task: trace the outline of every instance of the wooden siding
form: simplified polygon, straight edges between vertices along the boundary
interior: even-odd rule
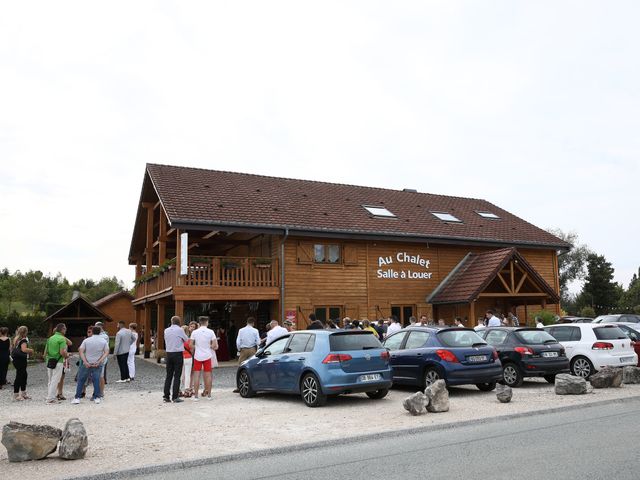
[[[118,321],[124,321],[127,326],[131,323],[136,322],[136,316],[135,311],[130,299],[125,296],[121,296],[113,300],[98,307],[106,314],[110,316],[113,320],[112,322],[106,322],[105,325],[107,332],[111,337],[117,333],[117,325]]]
[[[413,305],[416,316],[424,314],[432,318],[443,318],[449,323],[458,315],[471,327],[488,307],[504,313],[513,309],[524,319],[524,309],[507,303],[484,298],[475,303],[475,319],[469,319],[469,305],[438,306],[436,311],[426,302],[426,298],[469,252],[484,252],[489,248],[381,242],[338,241],[323,239],[317,243],[332,243],[341,245],[342,262],[334,265],[313,263],[312,258],[313,239],[288,238],[285,247],[285,310],[297,312],[298,328],[308,325],[307,319],[317,306],[341,306],[343,317],[376,319],[389,316],[393,305]],[[519,251],[554,289],[558,288],[557,272],[555,266],[555,250],[524,249]],[[429,261],[428,265],[399,261],[398,254],[405,260],[405,254],[417,261]],[[558,306],[547,305],[547,309],[558,312]],[[529,305],[528,312],[542,307]],[[414,276],[423,278],[407,278]]]

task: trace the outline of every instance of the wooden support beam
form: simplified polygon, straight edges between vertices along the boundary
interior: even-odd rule
[[[175,315],[180,317],[181,321],[182,326],[183,325],[185,324],[184,313],[184,301],[180,300],[176,300],[175,303]]]
[[[146,240],[146,247],[145,251],[146,257],[146,261],[147,273],[151,270],[153,266],[153,220],[154,212],[153,208],[147,207],[147,217]]]
[[[515,281],[514,268],[514,264],[513,260],[511,261],[510,262],[510,277],[511,283],[510,281],[511,289],[510,291],[515,292]]]
[[[181,280],[182,278],[180,274],[181,270],[181,246],[180,235],[181,233],[179,229],[175,229],[176,237],[176,275],[176,285],[182,285]]]
[[[165,305],[162,303],[157,303],[157,323],[156,342],[156,346],[157,350],[165,350],[164,340],[165,310]]]
[[[500,281],[506,290],[507,292],[512,293],[512,291],[509,287],[509,286],[505,280],[502,276],[500,272],[499,274],[498,272],[497,277]]]
[[[167,239],[166,236],[167,224],[166,217],[162,211],[160,211],[160,216],[159,235],[158,239],[159,243],[159,264],[162,264],[166,259],[166,243]]]
[[[469,323],[468,327],[470,328],[474,328],[477,322],[475,310],[475,301],[473,301],[469,303]]]
[[[151,346],[151,305],[144,305],[143,310],[143,319],[144,351],[144,358],[150,358]]]
[[[515,289],[514,293],[519,293],[521,288],[528,276],[529,275],[525,272],[519,282]]]
[[[219,231],[212,231],[202,237],[204,239],[208,239],[213,237],[220,233]]]
[[[171,236],[174,232],[175,234],[176,229],[174,228],[169,228],[166,234],[167,237]]]
[[[549,296],[545,293],[483,293],[478,296],[481,297],[487,298],[496,297],[523,297],[521,298],[530,297],[528,298],[535,297],[545,297]]]

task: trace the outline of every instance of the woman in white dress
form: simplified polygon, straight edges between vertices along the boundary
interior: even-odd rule
[[[130,347],[128,356],[127,361],[129,373],[130,380],[134,380],[135,376],[135,354],[137,349],[138,343],[137,323],[130,323],[129,328],[134,340]]]

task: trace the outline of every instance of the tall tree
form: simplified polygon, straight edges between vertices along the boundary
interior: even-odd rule
[[[631,311],[635,311],[640,309],[640,267],[637,274],[634,273],[628,288],[622,295],[620,301],[620,307],[624,310]]]
[[[587,274],[585,278],[585,283],[579,297],[582,306],[591,306],[598,315],[609,312],[615,309],[619,302],[622,291],[622,287],[613,281],[614,269],[604,256],[595,254],[589,254],[587,258]]]
[[[30,306],[34,312],[41,310],[48,294],[47,283],[42,272],[31,270],[22,275],[21,281],[19,283],[19,295],[24,304]]]
[[[549,232],[568,243],[572,246],[570,251],[559,255],[558,260],[560,291],[563,305],[571,303],[568,287],[571,282],[584,279],[586,274],[586,269],[587,257],[593,253],[588,246],[579,243],[579,239],[577,233],[573,232],[566,233],[559,229],[548,229]]]

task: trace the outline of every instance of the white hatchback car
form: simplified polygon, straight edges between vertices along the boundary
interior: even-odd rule
[[[572,374],[587,379],[594,373],[607,366],[615,367],[634,366],[638,365],[638,359],[631,341],[624,332],[615,325],[609,324],[575,323],[549,326],[544,328],[565,347],[566,354],[570,361],[570,370]]]

